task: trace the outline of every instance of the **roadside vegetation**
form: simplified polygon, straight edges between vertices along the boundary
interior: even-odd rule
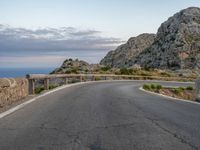
[[[44,87],[36,87],[35,90],[35,94],[39,94],[43,92],[45,90]]]
[[[182,82],[189,81],[193,81],[197,79],[198,73],[196,72],[185,73],[175,72],[167,70],[154,69],[150,68],[119,68],[121,69],[116,68],[106,67],[102,67],[101,69],[94,73],[107,74],[124,75],[128,75],[139,76],[135,79],[143,80],[147,80],[157,79],[161,78],[161,80],[172,81],[170,80],[180,81],[184,81]]]
[[[143,89],[160,94],[166,95],[172,97],[188,100],[193,100],[194,102],[195,98],[195,90],[192,86],[184,87],[163,87],[162,85],[156,84],[144,84],[143,87]]]
[[[45,92],[45,88],[42,86],[38,86],[40,87],[36,87],[35,90],[35,94],[41,94],[44,90]],[[49,90],[51,90],[58,87],[57,85],[50,85],[49,88]]]
[[[192,81],[196,80],[197,77],[200,72],[199,70],[180,70],[176,71],[168,70],[164,70],[152,68],[148,68],[148,67],[143,68],[138,65],[134,65],[130,67],[115,68],[111,66],[107,65],[107,66],[96,64],[90,64],[84,61],[76,59],[75,60],[71,59],[66,59],[68,60],[65,60],[61,67],[56,69],[52,72],[49,74],[106,74],[125,75],[129,75],[134,76],[136,77],[132,79],[141,80],[156,80],[175,81]]]

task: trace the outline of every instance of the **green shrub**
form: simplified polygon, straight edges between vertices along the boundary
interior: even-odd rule
[[[156,85],[155,84],[151,84],[151,89],[156,89]]]
[[[195,89],[191,86],[189,86],[185,88],[187,89],[185,90],[193,90]]]
[[[174,88],[173,91],[175,94],[179,94],[184,91],[183,90],[183,89],[179,87],[180,88]]]
[[[41,92],[45,90],[44,87],[36,87],[35,90],[35,94],[40,94]]]
[[[156,85],[156,89],[159,90],[163,88],[162,85]]]
[[[125,75],[129,75],[129,70],[126,68],[121,68],[120,70],[120,74]]]
[[[105,72],[110,70],[112,68],[109,66],[105,66],[107,67],[103,67],[102,66],[101,71],[104,71]]]
[[[143,89],[147,90],[151,90],[151,85],[149,84],[144,84],[143,87]]]
[[[71,73],[76,74],[78,74],[78,68],[73,68],[71,71]]]
[[[49,88],[50,90],[58,87],[57,85],[50,85]]]
[[[179,87],[180,90],[184,91],[186,89],[183,87]]]

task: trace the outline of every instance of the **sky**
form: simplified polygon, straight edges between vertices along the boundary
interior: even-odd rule
[[[106,54],[110,50],[112,50],[129,39],[142,33],[156,33],[162,22],[166,21],[169,17],[183,9],[193,6],[200,7],[200,0],[169,0],[165,1],[157,0],[79,0],[0,0],[0,68],[33,67],[58,67],[66,58],[78,58],[93,63],[98,63]]]

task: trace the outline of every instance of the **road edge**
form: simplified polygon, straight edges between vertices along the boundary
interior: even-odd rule
[[[27,105],[37,100],[38,100],[38,99],[50,94],[66,88],[79,85],[92,83],[95,81],[91,81],[87,82],[79,82],[77,83],[64,85],[56,88],[52,90],[46,92],[33,98],[31,98],[31,99],[20,104],[9,109],[4,112],[0,113],[0,119],[1,119],[13,113],[18,110],[23,108]]]
[[[162,82],[159,80],[101,80],[99,81],[93,81],[81,82],[70,84],[64,85],[56,88],[52,90],[46,92],[42,94],[30,99],[30,100],[24,102],[5,111],[1,113],[0,114],[0,119],[1,119],[13,113],[18,110],[23,108],[27,105],[39,99],[40,98],[52,93],[56,92],[63,89],[74,86],[80,85],[93,83],[110,82],[117,82],[121,81],[125,82],[124,81],[128,82],[133,81],[154,82]],[[161,81],[164,82],[181,83],[195,83],[193,82],[185,82],[169,81]]]
[[[142,88],[144,87],[140,87],[139,90],[140,90],[147,93],[154,95],[160,96],[165,98],[174,100],[179,101],[190,103],[200,105],[200,103],[198,102],[196,102],[188,100],[177,98],[165,95],[153,92],[145,90],[145,89]]]

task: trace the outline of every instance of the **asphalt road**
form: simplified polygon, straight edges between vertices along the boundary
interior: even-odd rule
[[[51,94],[37,100],[23,108],[1,119],[0,120],[0,150],[194,150],[200,149],[200,105],[173,100],[149,94],[138,89],[143,83],[140,81],[134,81],[132,82],[116,82],[94,83],[79,85],[64,89]],[[164,85],[179,85],[174,83],[161,83]]]

